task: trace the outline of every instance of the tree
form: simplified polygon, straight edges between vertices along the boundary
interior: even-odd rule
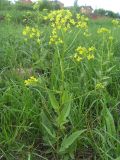
[[[106,10],[102,9],[95,9],[94,13],[97,15],[104,16],[105,16],[106,12]]]
[[[10,6],[10,1],[6,0],[0,0],[0,8],[1,10],[6,9]]]
[[[79,12],[78,0],[74,0],[74,11],[75,13]]]
[[[107,16],[113,18],[120,18],[120,17],[119,13],[114,13],[113,11],[101,9],[97,9],[93,12],[97,15],[103,16]]]
[[[74,7],[78,7],[78,0],[74,0]]]

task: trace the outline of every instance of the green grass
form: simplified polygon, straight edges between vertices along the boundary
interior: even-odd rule
[[[120,40],[120,28],[114,28],[111,23],[111,19],[105,20],[99,20],[95,21],[91,20],[88,22],[90,35],[92,36],[88,37],[83,36],[83,32],[75,28],[72,28],[71,32],[62,35],[64,39],[64,45],[49,45],[49,37],[51,33],[51,28],[47,23],[43,24],[33,22],[27,24],[33,26],[38,26],[42,34],[40,46],[33,40],[25,42],[22,33],[25,26],[22,22],[22,19],[20,15],[20,22],[4,20],[0,22],[0,157],[7,160],[22,159],[34,160],[41,159],[67,160],[74,159],[86,159],[91,157],[95,160],[120,160],[120,112],[119,108],[120,104],[120,46],[119,48]],[[87,47],[95,46],[96,50],[94,55],[95,59],[90,61],[86,60],[81,62],[76,62],[70,57],[75,55],[75,49],[79,46]],[[112,42],[108,41],[108,36],[102,36],[97,34],[97,29],[101,27],[106,27],[111,30],[111,34],[114,38]],[[27,87],[23,81],[34,75],[39,80],[38,84]],[[100,82],[105,85],[104,89],[96,89],[95,85]],[[24,13],[17,13],[21,15]]]

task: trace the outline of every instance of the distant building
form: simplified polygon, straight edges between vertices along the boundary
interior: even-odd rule
[[[27,4],[31,4],[33,2],[30,0],[20,0],[21,3]]]
[[[50,5],[58,5],[60,9],[64,8],[64,4],[62,2],[55,0],[51,0],[48,2],[52,4]]]
[[[80,12],[83,14],[89,15],[92,14],[93,10],[94,9],[90,6],[81,6],[80,8]]]

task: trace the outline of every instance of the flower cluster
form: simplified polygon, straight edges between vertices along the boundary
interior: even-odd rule
[[[101,27],[103,28],[99,28],[97,31],[98,34],[102,34],[107,36],[106,37],[107,41],[112,42],[114,38],[113,37],[111,34],[111,30],[107,28]]]
[[[120,27],[120,21],[116,19],[114,20],[112,20],[112,24],[117,27]]]
[[[114,36],[109,36],[108,38],[110,42],[112,42],[114,38],[112,37]]]
[[[99,34],[106,33],[110,34],[112,32],[107,28],[102,27],[98,29],[97,32]]]
[[[70,23],[74,24],[75,23],[73,19],[72,18],[72,13],[68,10],[56,10],[58,11],[53,11],[49,13],[47,17],[45,17],[45,19],[49,19],[51,23],[51,26],[59,30],[62,29],[65,31],[67,31],[70,27]]]
[[[49,44],[62,44],[63,42],[63,41],[58,35],[56,28],[55,27],[52,31],[52,36],[51,34]]]
[[[33,76],[28,79],[24,81],[24,83],[26,86],[35,85],[38,81],[38,79],[37,79]]]
[[[62,35],[66,32],[68,31],[74,26],[78,28],[85,29],[85,31],[88,27],[87,28],[87,23],[88,19],[83,16],[82,17],[79,13],[74,20],[72,13],[71,14],[70,10],[56,10],[58,11],[53,11],[48,14],[48,16],[45,16],[45,20],[49,20],[51,24],[52,29],[52,33],[50,37],[50,42],[48,43],[53,44],[59,44],[63,43]]]
[[[72,18],[72,13],[68,10],[56,10],[58,11],[53,11],[48,14],[49,15],[44,18],[50,20],[52,29],[52,33],[50,37],[50,42],[48,43],[53,44],[58,44],[63,43],[63,40],[59,37],[61,37],[60,34],[62,30],[62,32],[66,32],[70,29],[71,23],[74,23],[74,20]]]
[[[100,89],[104,89],[105,87],[106,86],[102,83],[100,82],[96,84],[95,89],[100,90]]]
[[[76,25],[77,28],[85,29],[85,31],[88,27],[88,18],[86,18],[83,14],[82,16],[79,14],[77,14],[76,17],[77,20]]]
[[[82,47],[81,46],[77,48],[76,51],[75,56],[74,54],[74,59],[78,62],[79,62],[85,59],[91,60],[94,59],[94,53],[96,49],[94,49],[96,48],[92,46],[88,48]]]
[[[87,28],[83,34],[85,37],[90,37],[91,35],[91,34],[88,30]]]
[[[23,35],[25,36],[25,41],[27,41],[29,39],[34,39],[39,45],[40,43],[40,35],[41,35],[40,31],[36,28],[32,27],[32,28],[28,26],[26,26],[23,31]]]

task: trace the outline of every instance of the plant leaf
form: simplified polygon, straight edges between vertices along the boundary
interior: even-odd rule
[[[58,124],[61,126],[65,123],[67,122],[67,117],[69,116],[71,108],[71,97],[66,90],[65,92],[64,90],[64,93],[62,97],[62,100],[63,108],[59,116],[58,117]]]
[[[42,122],[43,123],[41,123],[45,130],[44,133],[45,136],[47,131],[48,134],[49,135],[53,138],[55,138],[55,132],[51,122],[48,118],[43,110],[42,110],[41,114]],[[46,131],[46,132],[45,133],[45,131]]]
[[[107,131],[109,134],[115,137],[116,137],[116,132],[115,125],[113,117],[108,108],[105,107],[102,112],[103,112],[103,115],[106,123]]]
[[[55,112],[58,113],[59,113],[59,104],[56,99],[52,92],[50,91],[48,91],[49,98],[52,106]]]
[[[49,128],[43,124],[42,124],[45,129],[50,136],[55,139],[55,134],[53,134]]]
[[[114,68],[117,66],[115,65],[111,67],[106,70],[107,73],[111,72],[113,69]]]
[[[59,152],[65,152],[77,139],[77,137],[78,139],[80,135],[86,131],[87,130],[79,130],[81,131],[77,131],[73,133],[68,137],[65,137],[62,142]]]

